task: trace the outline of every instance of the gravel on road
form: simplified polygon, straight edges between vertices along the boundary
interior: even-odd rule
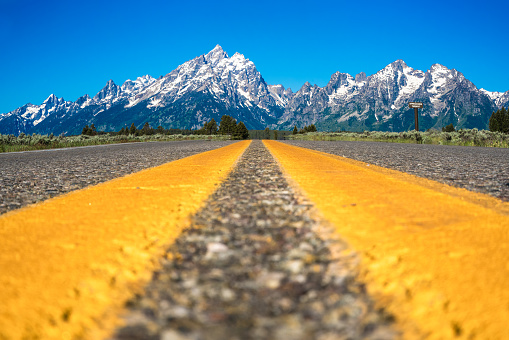
[[[284,141],[289,144],[316,150],[408,173],[472,191],[488,194],[505,201],[509,201],[509,149],[499,148],[451,146],[420,144],[408,144],[373,142],[325,141]]]
[[[294,339],[392,339],[398,335],[392,328],[392,317],[382,310],[376,309],[363,284],[357,281],[355,275],[358,258],[343,241],[323,236],[323,230],[327,229],[312,212],[311,206],[289,186],[275,161],[260,141],[253,141],[240,160],[233,172],[194,218],[190,228],[184,232],[168,250],[160,270],[153,274],[153,279],[143,294],[128,302],[129,312],[125,317],[126,325],[115,332],[114,339]]]
[[[0,153],[0,214],[65,193],[100,183],[145,169],[231,144],[231,141],[179,141],[175,142],[154,142],[121,144],[39,151],[8,153]]]

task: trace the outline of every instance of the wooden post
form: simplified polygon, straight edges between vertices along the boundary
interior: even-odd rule
[[[418,131],[419,131],[418,118],[418,108],[414,108],[415,120],[415,130]]]
[[[418,120],[418,110],[419,108],[423,108],[423,103],[419,102],[410,102],[409,105],[410,108],[414,108],[415,122],[415,130],[418,131],[419,131]]]

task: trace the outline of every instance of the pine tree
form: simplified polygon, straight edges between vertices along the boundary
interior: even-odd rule
[[[292,133],[294,135],[298,134],[298,130],[296,126],[295,125]]]
[[[134,135],[136,134],[137,129],[135,125],[133,124],[135,123],[132,123],[129,130],[129,134]]]
[[[87,124],[83,129],[81,134],[84,135],[88,135],[90,130],[89,126]]]
[[[442,131],[445,132],[454,132],[455,130],[455,129],[452,123],[442,128]]]
[[[227,115],[223,115],[219,126],[219,133],[225,135],[231,135],[234,133],[237,126],[237,123],[235,119]]]
[[[233,139],[240,139],[244,140],[249,138],[249,130],[248,130],[243,122],[239,122],[236,127],[235,133],[233,135]]]
[[[499,122],[498,115],[499,117],[499,113],[498,109],[495,113],[495,110],[490,117],[489,122],[489,130],[493,132],[499,131]]]
[[[505,133],[509,133],[509,111],[508,111],[503,107],[502,107],[500,115],[501,124],[501,128],[500,131]]]
[[[97,133],[96,128],[94,124],[91,124],[90,128],[89,129],[89,135],[93,136],[97,135]]]
[[[509,113],[503,106],[502,109],[498,110],[495,112],[493,112],[489,120],[489,129],[494,132],[496,131],[505,133],[509,133]]]
[[[141,131],[142,129],[141,133],[144,135],[148,135],[150,130],[150,126],[148,122],[146,122],[142,128]]]
[[[217,129],[218,129],[216,121],[212,118],[210,122],[206,123],[204,127],[205,127],[206,133],[208,135],[213,135],[217,134]]]

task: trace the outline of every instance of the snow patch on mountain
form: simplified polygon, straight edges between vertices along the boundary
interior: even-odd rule
[[[398,121],[406,121],[409,101],[422,101],[426,104],[421,114],[441,123],[451,115],[455,117],[451,122],[466,124],[481,124],[483,118],[476,118],[495,108],[509,105],[509,91],[504,93],[479,90],[459,72],[436,63],[426,72],[411,68],[402,60],[397,60],[369,77],[363,72],[353,76],[347,73],[335,72],[323,88],[306,82],[296,93],[282,85],[271,85],[267,84],[253,62],[240,53],[236,53],[231,57],[218,45],[208,52],[184,63],[169,73],[156,79],[149,75],[127,80],[119,87],[112,79],[93,97],[85,95],[74,102],[68,102],[52,94],[40,105],[28,104],[9,113],[0,115],[0,131],[31,132],[43,127],[48,131],[63,121],[69,121],[73,128],[89,120],[99,122],[115,117],[103,129],[117,129],[117,120],[128,120],[142,113],[150,112],[150,117],[157,117],[157,124],[170,125],[184,120],[187,127],[196,127],[222,112],[235,115],[237,111],[244,121],[258,128],[269,125],[273,128],[307,125],[326,120],[329,128],[341,123],[348,128],[358,120],[362,129],[372,126],[390,129],[389,121],[397,125]],[[398,128],[408,128],[402,125]]]
[[[291,88],[289,88],[285,89],[283,85],[277,84],[279,85],[268,85],[268,89],[270,93],[276,102],[278,106],[285,107],[293,95]]]
[[[497,101],[502,97],[504,93],[502,92],[492,92],[488,91],[483,88],[481,88],[480,91],[481,91],[487,95],[494,101],[496,102]]]
[[[503,107],[509,107],[509,91],[503,92],[491,92],[481,88],[480,91],[485,94],[494,102],[498,109],[499,109]]]
[[[404,64],[402,72],[398,73],[398,82],[401,86],[398,96],[394,102],[394,109],[399,109],[405,106],[410,102],[410,98],[419,88],[423,84],[425,77],[424,71],[416,70]]]

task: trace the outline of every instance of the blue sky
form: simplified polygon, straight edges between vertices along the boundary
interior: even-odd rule
[[[133,1],[80,1],[0,0],[0,113],[8,112],[27,103],[40,104],[52,93],[72,102],[85,93],[94,96],[111,78],[120,86],[125,80],[148,74],[155,77],[169,73],[179,65],[220,45],[230,56],[237,52],[252,60],[269,84],[282,84],[296,91],[307,81],[320,86],[326,85],[333,73],[339,71],[355,75],[363,70],[369,76],[397,59],[402,59],[411,67],[425,71],[436,62],[461,72],[479,88],[504,92],[509,90],[509,25],[507,21],[508,1],[386,1],[252,1],[161,1],[155,0]]]

